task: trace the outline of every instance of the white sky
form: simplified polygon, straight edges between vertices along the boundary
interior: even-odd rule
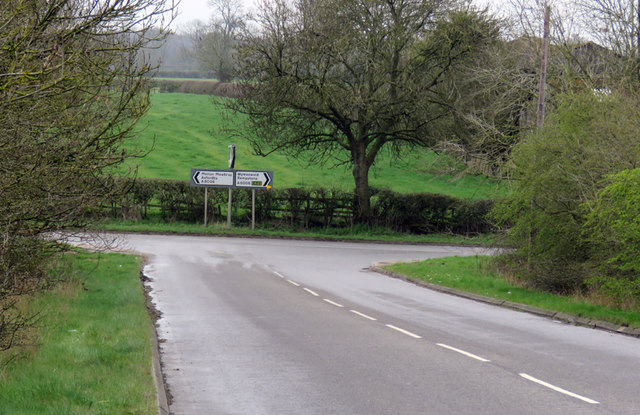
[[[197,20],[205,22],[209,20],[214,10],[208,5],[208,0],[181,0],[181,1],[177,8],[178,16],[171,26],[175,29],[179,29],[190,22]],[[253,9],[254,0],[241,0],[246,11]]]

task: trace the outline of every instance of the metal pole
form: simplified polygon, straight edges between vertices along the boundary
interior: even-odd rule
[[[207,220],[208,202],[208,189],[209,188],[205,187],[205,192],[204,211],[204,227],[207,227]]]
[[[231,229],[231,220],[232,200],[232,188],[229,188],[228,197],[228,204],[227,223],[227,228],[230,229]]]
[[[228,146],[230,151],[229,156],[229,169],[234,169],[236,154],[236,144],[231,144]],[[228,205],[227,224],[227,228],[231,230],[231,221],[232,199],[232,189],[230,186],[228,196]],[[234,186],[235,184],[235,172],[234,174]]]
[[[253,232],[255,229],[255,207],[256,193],[256,189],[252,189],[252,224],[251,228]]]

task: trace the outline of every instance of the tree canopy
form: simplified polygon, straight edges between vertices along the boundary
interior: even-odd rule
[[[294,155],[307,151],[313,162],[332,162],[352,165],[360,220],[365,222],[370,214],[370,192],[367,173],[384,147],[396,153],[413,146],[433,146],[440,137],[439,123],[450,114],[451,109],[443,99],[441,86],[453,67],[468,55],[486,34],[477,26],[478,31],[469,30],[468,36],[452,40],[437,26],[458,4],[445,0],[366,0],[355,2],[298,0],[292,4],[283,0],[264,2],[257,16],[257,26],[244,33],[239,46],[240,75],[242,79],[243,98],[227,103],[235,110],[248,115],[249,138],[258,154],[282,151]]]

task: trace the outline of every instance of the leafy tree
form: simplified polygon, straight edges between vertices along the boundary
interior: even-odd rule
[[[0,171],[0,350],[12,344],[14,331],[24,322],[19,315],[10,313],[12,303],[18,295],[35,290],[47,284],[46,262],[47,254],[61,247],[41,237],[45,233],[81,225],[89,209],[118,191],[110,177],[116,167],[129,156],[122,148],[121,143],[131,136],[132,128],[148,106],[148,94],[145,78],[152,68],[140,63],[139,52],[142,47],[162,34],[156,31],[151,37],[152,27],[172,18],[165,0],[89,0],[5,0],[0,10]]]
[[[243,98],[227,103],[234,109],[248,116],[249,139],[258,154],[267,155],[274,151],[282,151],[296,157],[302,152],[309,154],[312,162],[329,162],[352,165],[359,221],[366,222],[371,215],[369,178],[368,174],[378,155],[385,147],[396,154],[415,146],[433,146],[441,138],[439,125],[451,110],[441,102],[440,86],[453,66],[467,55],[469,50],[434,34],[438,23],[455,4],[446,0],[368,0],[353,2],[334,0],[298,0],[292,5],[283,0],[264,3],[257,17],[258,28],[244,34],[239,48]]]

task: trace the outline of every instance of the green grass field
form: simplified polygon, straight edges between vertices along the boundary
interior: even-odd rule
[[[189,180],[190,168],[226,169],[228,165],[228,144],[235,143],[237,147],[236,169],[274,170],[274,186],[279,188],[324,186],[330,188],[353,189],[353,178],[349,169],[342,167],[332,168],[328,166],[309,165],[303,160],[292,160],[278,154],[273,154],[265,158],[253,155],[247,141],[241,137],[231,138],[224,132],[226,119],[232,119],[237,123],[240,118],[214,105],[210,97],[202,95],[173,93],[156,93],[151,96],[152,107],[139,124],[139,142],[128,147],[150,151],[145,157],[132,160],[130,165],[138,167],[138,177]],[[401,160],[392,160],[388,154],[383,154],[370,173],[371,186],[407,193],[425,192],[446,194],[463,198],[488,198],[505,191],[500,182],[486,177],[457,174],[451,160],[445,157],[440,157],[428,150],[409,151]]]
[[[157,413],[155,384],[152,376],[151,321],[146,309],[139,277],[140,258],[118,254],[92,254],[81,252],[67,258],[72,260],[72,273],[52,290],[30,302],[30,311],[41,313],[41,320],[22,346],[10,350],[0,357],[6,359],[8,353],[17,354],[17,358],[4,367],[0,363],[0,415],[84,414],[128,414],[149,415]]]

